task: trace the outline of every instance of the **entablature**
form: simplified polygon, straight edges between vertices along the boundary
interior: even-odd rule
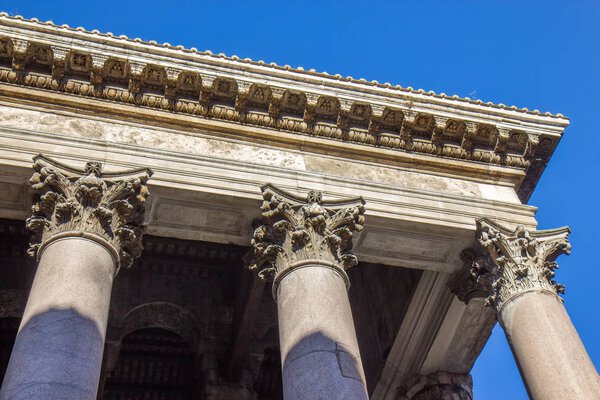
[[[381,150],[392,150],[397,157],[426,168],[431,164],[454,160],[463,162],[485,175],[480,165],[523,172],[514,185],[522,202],[527,201],[568,123],[568,119],[558,115],[488,103],[349,78],[223,56],[167,44],[160,46],[153,42],[145,43],[140,40],[41,23],[2,15],[0,19],[0,83],[38,90],[38,97],[50,97],[50,92],[105,102],[107,110],[121,103],[140,113],[147,109],[146,118],[163,119],[168,115],[171,121],[187,127],[190,119],[204,121],[219,133],[225,128],[219,123],[227,123],[226,130],[245,135],[248,141],[259,140],[246,128],[266,130],[291,135],[302,145],[309,137],[321,139],[322,153],[335,141],[364,148],[371,153]],[[19,97],[16,92],[5,89],[3,95]],[[51,104],[65,103],[64,99],[54,96]]]

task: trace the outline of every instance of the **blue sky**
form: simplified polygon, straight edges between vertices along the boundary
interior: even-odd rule
[[[245,57],[391,83],[564,114],[571,118],[571,124],[530,201],[540,208],[537,215],[541,229],[571,225],[572,256],[561,256],[557,280],[566,285],[565,305],[595,364],[600,364],[600,297],[598,293],[598,209],[600,160],[599,105],[600,81],[600,3],[589,1],[412,1],[344,1],[214,1],[4,1],[0,1],[0,9],[10,13],[119,34]],[[497,328],[473,370],[476,398],[486,400],[527,399],[525,391],[502,331]]]

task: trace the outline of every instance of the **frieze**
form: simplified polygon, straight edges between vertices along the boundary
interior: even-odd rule
[[[159,65],[154,62],[136,61],[112,55],[100,54],[92,50],[84,52],[79,49],[51,46],[16,38],[0,37],[0,70],[0,82],[68,93],[72,95],[83,96],[201,117],[221,120],[366,145],[502,166],[526,170],[526,176],[519,189],[519,194],[523,202],[527,199],[543,170],[559,138],[523,128],[512,128],[425,112],[418,112],[403,106],[394,107],[369,101],[354,101],[335,95],[302,91],[273,84],[251,82],[242,78],[211,75],[196,71],[188,64],[179,68]],[[544,140],[549,152],[538,146]]]

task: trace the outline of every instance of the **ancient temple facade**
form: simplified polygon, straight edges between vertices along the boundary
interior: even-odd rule
[[[473,399],[470,371],[497,321],[505,331],[531,399],[600,399],[599,377],[559,298],[564,288],[553,279],[557,256],[569,252],[568,227],[537,231],[536,207],[526,204],[570,120],[563,116],[246,59],[0,14],[0,375],[3,379],[0,399],[137,399],[260,400],[367,399],[380,400]]]

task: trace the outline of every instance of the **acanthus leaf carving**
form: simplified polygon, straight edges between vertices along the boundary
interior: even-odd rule
[[[92,58],[92,65],[90,75],[90,81],[94,88],[96,96],[100,96],[102,91],[104,78],[104,71],[106,63],[109,57],[105,56],[95,55]]]
[[[252,242],[252,247],[249,268],[257,271],[259,276],[265,279],[273,279],[284,271],[304,262],[325,263],[342,271],[357,264],[357,258],[351,253],[353,232],[362,230],[364,222],[364,200],[360,198],[338,201],[323,202],[321,192],[311,190],[305,200],[269,185],[265,185],[262,190],[264,200],[261,208],[264,223],[256,228]]]
[[[32,207],[32,215],[26,222],[28,228],[31,232],[29,254],[34,257],[38,254],[39,248],[59,235],[79,232],[98,236],[113,246],[118,255],[120,267],[129,267],[134,259],[139,256],[142,250],[141,240],[143,231],[144,205],[149,193],[146,184],[153,172],[148,169],[129,171],[124,173],[102,175],[102,164],[88,161],[83,172],[75,170],[43,156],[37,156],[34,160],[34,173],[30,181],[34,196],[34,203]]]
[[[66,70],[67,64],[67,56],[69,53],[69,49],[64,47],[56,46],[51,46],[52,51],[53,55],[52,70],[51,74],[53,79],[60,81],[64,78]]]
[[[535,231],[530,231],[519,224],[513,231],[486,219],[482,219],[477,222],[477,232],[479,244],[488,252],[492,263],[486,264],[473,264],[472,273],[475,276],[489,275],[492,282],[490,295],[487,300],[488,305],[493,305],[498,312],[511,299],[523,293],[531,291],[541,291],[558,295],[564,292],[564,286],[554,281],[554,271],[559,267],[555,260],[560,254],[570,254],[571,245],[568,240],[570,229],[566,227],[551,230]]]
[[[456,275],[454,279],[450,282],[450,288],[460,301],[466,304],[474,298],[485,298],[489,297],[492,291],[492,279],[491,275],[484,272],[491,270],[492,262],[488,253],[480,249],[464,249],[459,256],[463,262],[464,269]]]
[[[16,39],[11,40],[13,45],[12,48],[12,69],[21,73],[24,71],[26,64],[30,61],[31,55],[31,46],[28,40]]]
[[[47,45],[16,38],[8,38],[0,41],[0,56],[13,59],[12,69],[0,68],[0,81],[101,99],[233,122],[283,130],[335,140],[340,140],[398,150],[506,166],[526,170],[526,177],[517,191],[522,201],[526,201],[558,141],[552,137],[539,137],[540,133],[527,130],[522,132],[524,142],[515,144],[509,135],[515,127],[491,121],[486,123],[464,120],[468,116],[459,116],[444,126],[444,122],[449,116],[408,109],[400,105],[393,109],[376,102],[353,101],[335,95],[274,86],[205,73],[197,74],[197,80],[192,79],[190,74],[179,74],[179,68],[169,65],[147,65],[143,58],[122,55],[119,60],[109,59],[119,55],[98,51],[89,54],[66,44]],[[27,67],[33,63],[52,68],[51,72],[43,72]],[[77,79],[66,80],[68,70],[80,73]],[[117,85],[104,85],[104,81],[116,81]],[[80,80],[84,75],[90,76],[87,83]],[[252,86],[258,88],[252,93],[247,92]],[[186,78],[186,84],[182,85],[182,78]]]

